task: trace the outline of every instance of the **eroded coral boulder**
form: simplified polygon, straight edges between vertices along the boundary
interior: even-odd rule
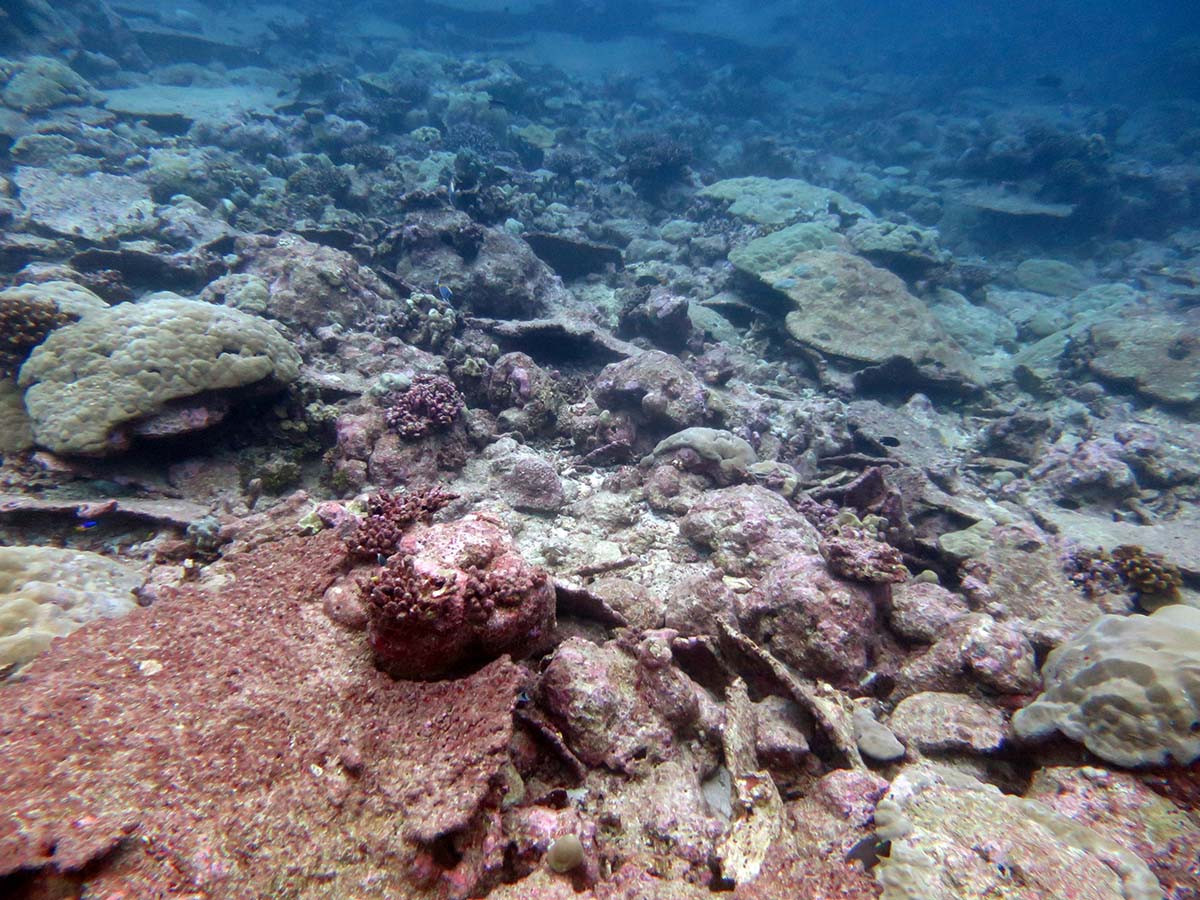
[[[347,252],[311,242],[295,234],[285,233],[276,236],[256,235],[239,238],[236,247],[239,257],[235,274],[256,276],[266,287],[266,296],[253,301],[262,304],[264,313],[291,326],[314,330],[327,325],[364,329],[376,317],[390,312],[396,295],[373,271],[361,265]],[[214,298],[223,297],[230,303],[238,303],[245,294],[245,279],[234,281],[223,279],[209,288]]]
[[[757,586],[739,601],[738,620],[744,630],[763,647],[807,677],[825,680],[843,688],[855,686],[866,673],[876,626],[876,609],[870,590],[863,585],[842,581],[830,575],[819,555],[795,553],[783,557],[768,569]]]
[[[709,418],[706,390],[700,380],[685,368],[678,358],[670,354],[655,349],[604,367],[592,385],[592,395],[599,408],[615,412],[621,411],[631,413],[639,422],[661,431],[675,431],[702,423]]]
[[[713,562],[729,574],[743,576],[759,570],[790,554],[800,552],[814,555],[818,552],[819,533],[805,518],[794,510],[783,497],[757,485],[738,485],[706,492],[694,503],[680,522],[680,531],[687,538],[711,551]]]
[[[637,647],[623,647],[612,641],[600,646],[580,638],[571,638],[561,644],[550,658],[539,683],[538,692],[546,709],[560,726],[571,750],[585,763],[624,772],[638,766],[640,762],[658,763],[678,756],[676,732],[698,718],[697,698],[692,683],[670,664],[670,651],[661,634],[649,633]]]
[[[385,567],[367,587],[368,637],[378,665],[397,678],[426,680],[439,678],[508,654],[519,658],[544,645],[555,623],[555,590],[546,572],[526,563],[514,550],[511,536],[497,521],[475,513],[450,523],[436,524],[405,536]]]

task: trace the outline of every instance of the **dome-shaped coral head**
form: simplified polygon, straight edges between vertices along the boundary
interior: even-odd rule
[[[506,653],[518,659],[544,647],[555,625],[555,590],[548,573],[527,563],[513,549],[511,536],[500,524],[480,515],[469,515],[454,522],[434,525],[406,536],[381,572],[366,586],[369,641],[379,667],[400,679],[431,680],[452,676],[484,664]]]

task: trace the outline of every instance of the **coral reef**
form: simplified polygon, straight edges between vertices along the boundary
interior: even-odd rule
[[[1200,134],[1195,121],[1200,55],[1185,4],[960,4],[950,29],[935,5],[755,4],[445,0],[432,5],[6,0],[0,13],[0,423],[0,896],[356,898],[360,900],[687,900],[721,894],[744,899],[1196,900],[1200,808],[1196,649],[1200,600]]]

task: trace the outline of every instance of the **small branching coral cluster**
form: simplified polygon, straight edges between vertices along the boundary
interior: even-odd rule
[[[372,608],[371,614],[394,623],[406,622],[414,624],[418,622],[431,623],[440,616],[439,592],[446,586],[448,579],[437,575],[416,572],[412,556],[396,553],[390,557],[380,573],[371,580],[367,598]]]
[[[0,302],[0,377],[13,377],[33,348],[39,345],[51,331],[78,318],[61,311],[53,301],[34,298],[22,298]]]
[[[368,516],[364,518],[346,543],[351,554],[362,559],[388,558],[395,553],[400,539],[407,528],[415,522],[429,522],[436,512],[459,496],[448,492],[439,485],[430,488],[398,494],[377,493],[368,498]]]
[[[1111,554],[1127,586],[1138,595],[1139,599],[1152,598],[1160,603],[1177,595],[1179,589],[1182,585],[1182,578],[1179,569],[1165,560],[1161,555],[1148,552],[1136,545],[1122,545],[1115,548]]]
[[[454,422],[464,407],[463,399],[452,381],[444,376],[436,375],[417,375],[407,392],[393,396],[385,411],[387,425],[406,439],[416,439],[434,431],[446,429]]]
[[[469,580],[464,589],[464,596],[467,619],[473,624],[481,625],[487,622],[497,605],[511,607],[520,605],[533,589],[544,583],[547,577],[545,572],[534,569],[504,572],[494,568],[483,572],[475,566],[465,570]]]
[[[1183,579],[1178,568],[1164,559],[1160,554],[1151,553],[1136,545],[1121,545],[1108,552],[1101,549],[1076,551],[1066,559],[1066,569],[1072,582],[1087,596],[1109,593],[1119,593],[1123,588],[1131,592],[1144,607],[1156,607],[1176,600]]]

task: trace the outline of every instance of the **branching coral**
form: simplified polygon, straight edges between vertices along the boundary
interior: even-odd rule
[[[1152,610],[1170,603],[1178,602],[1178,593],[1183,581],[1179,569],[1159,554],[1149,552],[1136,545],[1121,545],[1108,552],[1098,548],[1094,550],[1080,549],[1069,555],[1065,562],[1065,567],[1073,583],[1088,596],[1106,593],[1118,593],[1123,588],[1131,592],[1143,609]]]
[[[405,392],[394,397],[385,411],[386,423],[404,438],[417,439],[431,432],[448,428],[464,408],[463,398],[451,380],[441,375],[418,375],[413,380],[411,387]]]
[[[61,311],[53,301],[31,297],[21,297],[0,302],[0,377],[11,377],[16,373],[33,348],[40,344],[51,331],[78,318]]]
[[[375,494],[368,498],[368,516],[364,518],[347,542],[348,548],[353,556],[365,559],[387,558],[396,552],[398,543],[405,530],[416,521],[429,522],[436,512],[459,496],[445,491],[439,484],[426,489],[397,494]]]
[[[397,553],[390,557],[387,564],[378,575],[372,578],[367,594],[371,617],[397,625],[406,623],[412,626],[433,623],[439,617],[439,604],[436,599],[440,591],[453,577],[448,578],[434,574],[416,572],[412,556]]]
[[[1166,561],[1161,555],[1148,552],[1136,545],[1120,545],[1112,551],[1112,558],[1130,590],[1135,591],[1139,603],[1146,608],[1155,608],[1177,600],[1179,589],[1182,585],[1182,578],[1178,568]]]

